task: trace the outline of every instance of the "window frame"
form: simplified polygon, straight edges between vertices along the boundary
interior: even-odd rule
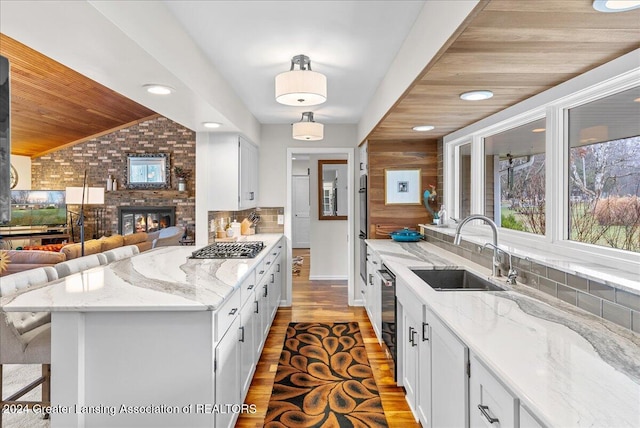
[[[485,170],[484,151],[484,138],[545,117],[546,131],[545,141],[546,169],[546,232],[542,235],[500,228],[501,239],[516,247],[534,248],[552,254],[561,254],[569,257],[612,266],[620,266],[623,270],[637,271],[640,267],[640,253],[573,241],[569,240],[569,170],[568,166],[569,148],[567,119],[569,109],[592,102],[640,85],[640,69],[631,57],[637,50],[489,117],[444,137],[444,153],[443,178],[445,191],[444,202],[447,207],[452,207],[451,217],[459,217],[457,180],[458,172],[456,162],[457,148],[471,141],[471,178],[471,213],[484,213]],[[488,234],[486,228],[476,228],[476,232]]]

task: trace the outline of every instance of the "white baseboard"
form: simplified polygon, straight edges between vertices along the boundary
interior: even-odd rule
[[[343,281],[349,280],[347,276],[338,275],[334,276],[330,275],[315,275],[311,276],[310,274],[309,279],[310,280],[345,280]]]

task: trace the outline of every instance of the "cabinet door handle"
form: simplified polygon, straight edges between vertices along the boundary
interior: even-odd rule
[[[279,249],[282,248],[282,245],[279,245],[278,247]]]
[[[263,273],[266,271],[262,270],[260,272],[259,270],[259,275],[265,274]]]
[[[264,290],[264,297],[267,297],[268,295],[268,288],[266,284],[263,286]]]
[[[254,313],[259,313],[259,303],[256,299],[256,301],[254,301],[256,307]]]
[[[272,253],[273,256],[276,256],[277,254],[277,252]]]
[[[228,315],[235,315],[237,313],[238,309],[239,308],[232,308]]]
[[[412,345],[412,347],[414,343],[413,340],[413,329],[414,331],[413,327],[410,326],[409,329],[409,341]]]
[[[411,334],[411,342],[413,347],[417,346],[417,344],[415,340],[415,334],[417,334],[417,330],[414,329]]]
[[[254,200],[254,192],[249,192],[249,200]]]
[[[273,284],[275,280],[275,277],[273,273],[271,274],[271,278],[270,282]]]
[[[428,323],[424,323],[423,321],[422,326],[422,341],[427,341],[430,339],[426,336],[428,336],[426,333],[425,327],[428,327],[429,325]]]
[[[379,263],[376,261],[372,261],[373,264],[376,265]]]
[[[280,272],[280,263],[278,263],[277,266],[277,272]]]
[[[372,281],[373,275],[371,274],[369,274],[369,285],[373,285]]]
[[[250,284],[247,288],[247,290],[250,290],[254,288],[254,284]]]
[[[266,265],[270,265],[271,263],[271,261],[267,261],[266,264]]]
[[[240,339],[239,340],[240,342],[244,342],[245,340],[245,328],[246,327],[242,326],[238,328],[242,331],[242,335]]]
[[[485,405],[480,405],[479,403],[478,408],[482,414],[487,420],[491,424],[499,422],[499,420],[500,419],[491,417],[488,412],[489,407]]]

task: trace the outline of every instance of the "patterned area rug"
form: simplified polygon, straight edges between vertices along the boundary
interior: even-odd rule
[[[265,427],[388,427],[376,384],[369,363],[359,327],[357,322],[331,324],[311,323],[290,323],[287,332],[285,342],[278,366],[274,385],[265,420]]]

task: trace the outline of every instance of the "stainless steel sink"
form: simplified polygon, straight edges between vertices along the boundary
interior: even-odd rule
[[[479,277],[465,270],[459,269],[447,269],[443,270],[423,269],[411,269],[414,273],[428,285],[437,291],[506,291],[495,285],[489,281]]]

